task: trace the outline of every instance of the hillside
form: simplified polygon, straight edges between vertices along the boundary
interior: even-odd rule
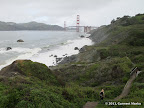
[[[49,25],[42,23],[33,22],[25,23],[20,23],[6,22],[0,22],[0,31],[12,31],[27,30],[56,30],[60,31],[65,29],[57,25]]]
[[[82,108],[87,102],[96,103],[97,108],[105,108],[112,107],[111,105],[109,106],[105,105],[105,102],[138,102],[142,104],[141,106],[119,106],[121,108],[143,108],[144,106],[144,14],[139,14],[133,17],[125,16],[112,21],[110,25],[100,27],[92,33],[90,37],[95,43],[93,46],[86,46],[81,49],[79,55],[74,55],[70,57],[65,58],[63,62],[57,66],[50,67],[50,69],[43,64],[38,63],[27,60],[21,61],[19,60],[14,62],[0,71],[0,107],[13,108],[52,108]],[[132,85],[125,88],[129,90],[126,95],[126,96],[121,99],[114,101],[114,99],[120,95],[124,89],[125,85],[130,83]],[[139,70],[142,71],[136,78],[130,75],[131,71],[134,67],[138,67]],[[99,93],[102,88],[105,90],[105,97],[103,102],[100,102]],[[112,106],[117,108],[118,106]]]
[[[72,82],[81,86],[90,87],[94,87],[95,89],[104,88],[106,93],[106,99],[111,100],[121,94],[123,88],[130,77],[130,73],[131,71],[134,67],[138,67],[142,72],[144,71],[144,14],[139,14],[133,17],[125,16],[116,20],[113,20],[110,25],[104,26],[103,26],[99,28],[91,34],[90,38],[95,42],[95,45],[91,46],[86,46],[81,49],[79,54],[74,56],[65,58],[63,62],[59,66],[51,68],[55,70],[55,72],[67,82],[71,83]],[[130,100],[135,102],[139,102],[143,103],[143,91],[144,81],[142,77],[143,77],[144,73],[140,73],[132,85],[132,87],[129,95],[123,99],[118,101],[127,102]],[[139,91],[135,91],[135,90],[135,89]],[[104,104],[103,107],[105,106]]]
[[[0,108],[78,108],[83,105],[86,101],[94,99],[95,95],[97,95],[95,90],[92,88],[81,87],[74,85],[68,85],[55,75],[48,67],[43,64],[42,64],[28,60],[17,60],[10,65],[4,68],[0,71]]]

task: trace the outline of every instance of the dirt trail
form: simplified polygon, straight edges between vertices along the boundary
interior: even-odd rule
[[[114,99],[116,101],[120,99],[125,97],[126,96],[127,96],[130,91],[131,86],[133,82],[137,76],[137,75],[138,74],[134,73],[133,74],[127,82],[122,92],[119,96]]]
[[[97,106],[98,102],[88,102],[82,107],[85,108],[95,108]]]

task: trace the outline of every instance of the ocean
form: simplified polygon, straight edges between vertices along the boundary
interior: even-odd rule
[[[0,70],[4,67],[10,64],[14,61],[17,60],[21,60],[26,59],[31,60],[35,62],[39,62],[47,65],[48,66],[52,66],[57,65],[56,58],[63,58],[66,56],[70,56],[76,54],[80,53],[79,52],[78,50],[74,50],[75,47],[81,48],[85,45],[91,45],[94,43],[88,38],[82,38],[79,36],[83,35],[87,37],[88,36],[90,36],[88,34],[75,32],[61,31],[0,31]],[[24,40],[24,42],[18,42],[16,41],[20,39]],[[8,48],[6,47],[10,47],[13,49],[9,50],[5,50]]]

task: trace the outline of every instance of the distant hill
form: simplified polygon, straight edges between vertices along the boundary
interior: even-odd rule
[[[8,22],[4,22],[0,21],[0,31],[10,31],[25,30],[55,30],[60,31],[64,30],[64,28],[57,25],[49,25],[42,23],[34,22],[24,23],[20,23]]]

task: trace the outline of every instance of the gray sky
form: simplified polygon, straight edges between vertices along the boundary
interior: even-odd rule
[[[144,0],[0,0],[0,21],[13,22],[19,22],[17,23],[35,21],[50,24],[56,24],[62,26],[63,26],[64,21],[66,21],[68,26],[76,25],[76,15],[80,15],[80,25],[85,25],[98,26],[106,24],[109,24],[112,19],[126,15],[128,15],[132,16],[139,13],[144,13]]]

